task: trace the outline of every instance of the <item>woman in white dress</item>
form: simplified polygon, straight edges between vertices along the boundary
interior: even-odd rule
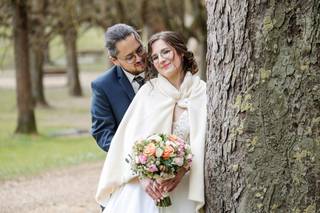
[[[176,32],[166,31],[153,35],[148,42],[148,51],[150,67],[145,76],[153,76],[157,74],[157,78],[151,79],[138,92],[126,113],[112,141],[101,175],[96,197],[98,203],[106,208],[104,212],[108,213],[112,212],[149,213],[165,212],[170,213],[198,213],[204,204],[204,181],[203,170],[204,148],[206,125],[206,84],[195,75],[198,70],[193,54],[187,48],[181,37]],[[159,182],[148,179],[139,179],[131,170],[130,165],[124,161],[132,151],[132,146],[136,140],[147,137],[155,133],[173,133],[190,143],[193,155],[193,160],[190,172],[182,168],[175,177],[167,181]],[[160,208],[155,205],[162,197],[163,192],[169,192],[172,203],[171,207]]]

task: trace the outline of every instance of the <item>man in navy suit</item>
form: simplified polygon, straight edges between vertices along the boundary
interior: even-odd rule
[[[144,82],[144,72],[146,65],[146,52],[142,45],[140,36],[134,29],[134,28],[125,24],[117,24],[108,28],[105,34],[106,46],[110,58],[114,65],[114,66],[105,72],[91,83],[92,95],[91,109],[92,123],[91,134],[95,139],[100,148],[107,152],[109,149],[111,141],[127,109],[139,88],[141,87]]]

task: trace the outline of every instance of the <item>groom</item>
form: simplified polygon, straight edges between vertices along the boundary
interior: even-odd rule
[[[105,72],[92,82],[91,86],[92,88],[91,114],[92,122],[91,134],[92,134],[100,148],[107,152],[109,149],[111,141],[127,109],[139,88],[144,84],[144,71],[146,67],[145,58],[146,60],[146,52],[142,45],[140,36],[131,26],[124,24],[117,24],[108,28],[105,34],[106,46],[109,56],[114,65],[114,66]]]

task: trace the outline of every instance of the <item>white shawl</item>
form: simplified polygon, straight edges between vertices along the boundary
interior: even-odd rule
[[[170,134],[172,131],[172,124],[174,108],[176,104],[188,108],[190,127],[190,141],[191,149],[194,155],[190,175],[189,191],[188,198],[193,201],[197,202],[197,211],[204,205],[204,172],[203,167],[206,124],[207,113],[206,110],[206,84],[196,76],[194,76],[188,71],[178,91],[167,79],[160,75],[156,78],[145,84],[139,91],[132,102],[122,120],[114,136],[102,170],[96,195],[96,199],[99,204],[105,206],[111,194],[122,185],[128,182],[135,177],[132,172],[130,166],[125,160],[132,151],[133,144],[137,139],[141,139],[156,133],[163,133]]]

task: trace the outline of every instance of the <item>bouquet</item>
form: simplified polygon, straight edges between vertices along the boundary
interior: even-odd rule
[[[133,172],[139,176],[139,178],[148,178],[154,180],[164,180],[172,178],[178,173],[179,169],[184,168],[188,170],[190,169],[192,161],[192,155],[190,145],[188,144],[182,139],[174,135],[158,134],[154,134],[145,139],[136,141],[133,147],[133,156],[129,155],[130,160],[126,161],[131,164],[131,168]],[[157,206],[162,207],[166,207],[171,205],[171,201],[167,192],[161,201],[157,202]]]

